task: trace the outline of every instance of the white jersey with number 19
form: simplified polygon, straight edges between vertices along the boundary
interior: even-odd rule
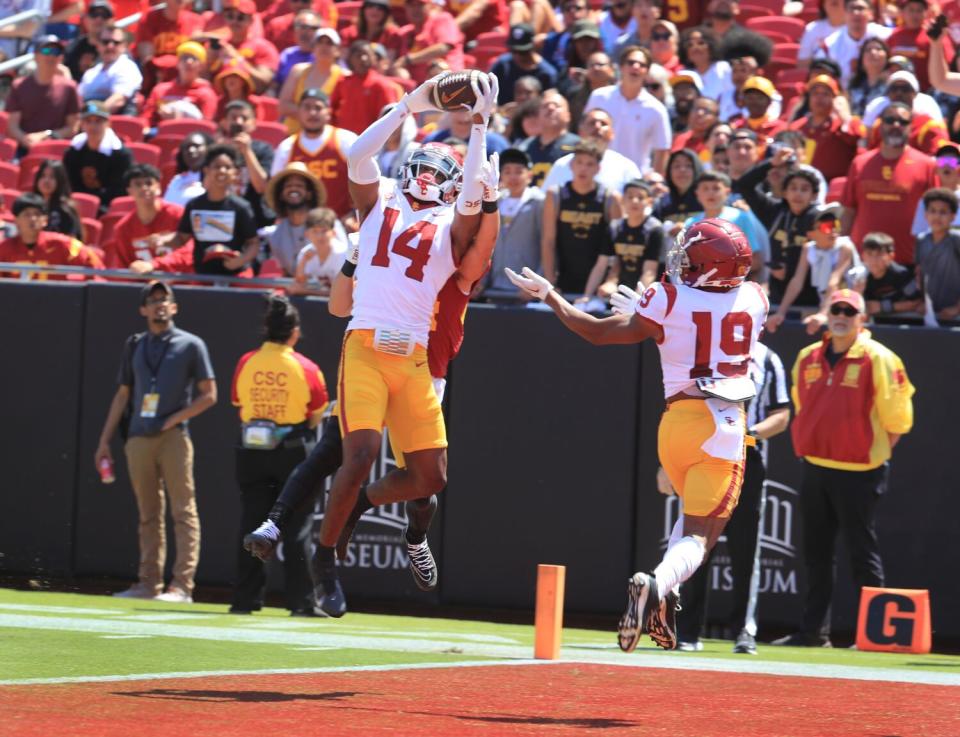
[[[438,293],[456,270],[452,251],[451,230],[455,209],[452,205],[437,206],[415,211],[393,180],[382,178],[377,203],[364,220],[359,231],[359,259],[355,273],[356,281],[353,297],[352,318],[346,330],[388,328],[409,332],[416,343],[426,346]]]
[[[699,378],[719,379],[746,375],[751,354],[766,320],[769,304],[766,296],[756,282],[747,282],[727,292],[714,292],[659,281],[645,290],[637,306],[638,317],[662,327],[664,339],[658,344],[661,358],[665,395],[668,398],[693,386]]]

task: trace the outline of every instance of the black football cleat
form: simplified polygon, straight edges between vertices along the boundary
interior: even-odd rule
[[[625,611],[618,624],[618,645],[625,652],[632,652],[636,647],[642,635],[647,632],[647,624],[652,609],[660,604],[655,577],[638,571],[628,580],[628,603]]]
[[[409,566],[415,582],[419,589],[429,592],[436,589],[438,582],[438,569],[426,538],[420,544],[413,544],[406,540],[406,529],[404,535],[409,561]]]
[[[263,561],[269,560],[274,554],[281,538],[279,530],[272,520],[267,520],[252,532],[243,537],[243,548],[250,552],[252,556],[256,557]]]

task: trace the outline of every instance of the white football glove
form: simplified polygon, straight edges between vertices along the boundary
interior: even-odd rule
[[[477,99],[471,109],[471,113],[482,116],[486,122],[497,107],[497,103],[499,92],[499,85],[498,78],[492,73],[480,74],[477,79],[471,80],[471,85]]]
[[[626,285],[620,285],[617,292],[610,295],[610,302],[612,311],[616,314],[631,315],[635,312],[640,299],[641,295]]]
[[[536,273],[528,267],[524,267],[519,275],[508,267],[505,270],[506,275],[513,284],[533,297],[544,300],[553,289],[553,285],[548,280]]]
[[[356,233],[348,234],[348,246],[346,254],[346,261],[355,265],[359,262],[359,235]]]
[[[481,165],[478,180],[483,184],[483,200],[487,202],[496,202],[499,197],[499,154],[495,152]]]
[[[401,102],[405,105],[408,111],[415,114],[428,111],[440,111],[435,105],[432,98],[432,93],[437,81],[443,74],[438,74],[423,83],[413,91],[405,95]]]

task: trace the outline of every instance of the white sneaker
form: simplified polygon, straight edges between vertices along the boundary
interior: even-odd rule
[[[155,589],[138,583],[131,586],[127,589],[123,591],[113,593],[112,597],[123,598],[155,599],[156,594]]]
[[[160,601],[178,603],[192,604],[193,600],[191,595],[180,589],[175,587],[169,587],[166,592],[156,595],[153,599]]]

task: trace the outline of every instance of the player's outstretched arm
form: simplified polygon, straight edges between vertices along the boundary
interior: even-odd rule
[[[594,345],[623,344],[636,343],[657,335],[659,327],[640,319],[634,314],[616,314],[610,317],[598,318],[578,310],[559,294],[547,280],[524,266],[520,275],[508,268],[504,269],[511,282],[532,296],[540,299],[552,309],[567,328]]]
[[[375,157],[380,152],[392,133],[401,126],[408,115],[435,109],[431,101],[431,92],[436,83],[437,76],[425,82],[412,92],[404,96],[401,100],[391,111],[368,126],[351,146],[347,156],[349,189],[354,205],[359,212],[361,221],[375,204],[379,194],[379,182],[381,173]]]
[[[353,275],[359,259],[359,251],[358,238],[353,237],[357,234],[352,234],[345,261],[340,273],[336,277],[331,286],[328,304],[328,309],[331,314],[338,317],[350,317],[352,313],[354,280]]]
[[[480,224],[472,243],[462,258],[458,270],[458,283],[465,294],[473,284],[483,277],[489,267],[499,234],[500,226],[500,217],[497,203],[499,196],[499,155],[495,153],[481,166],[480,177],[483,187],[483,203]]]
[[[472,120],[467,152],[463,168],[462,186],[455,205],[456,210],[451,228],[451,234],[455,258],[458,264],[472,243],[479,227],[483,190],[483,184],[481,178],[481,168],[487,162],[486,145],[487,124],[491,115],[496,109],[499,84],[496,76],[491,74],[483,74],[471,81],[476,100],[471,110]]]

